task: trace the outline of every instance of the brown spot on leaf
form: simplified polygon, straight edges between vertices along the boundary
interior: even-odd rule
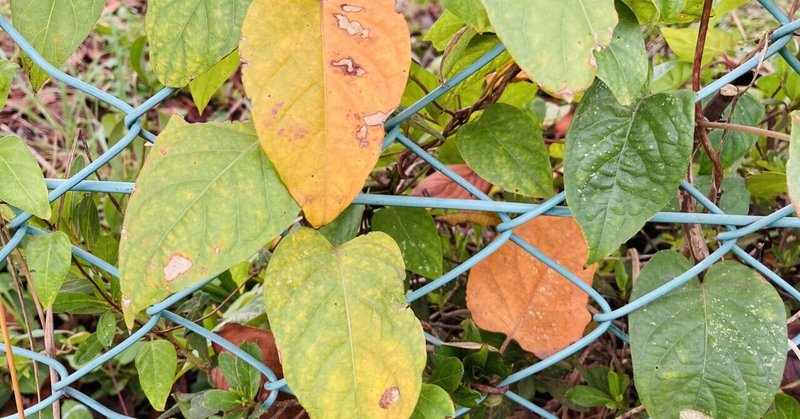
[[[295,130],[293,136],[293,140],[297,141],[300,140],[304,139],[308,134],[308,130],[304,127],[299,125],[295,127]]]
[[[350,57],[346,57],[341,59],[337,61],[335,60],[331,61],[332,66],[340,68],[344,74],[354,76],[361,77],[365,75],[367,72]]]
[[[388,409],[399,401],[400,397],[400,391],[397,386],[393,386],[386,389],[381,397],[379,401],[379,406],[383,409]]]
[[[369,115],[364,116],[364,122],[369,126],[380,126],[385,122],[389,115],[388,113],[376,112],[375,114]]]
[[[162,149],[161,149],[160,153],[162,154],[160,155],[165,155],[167,154],[167,150],[168,149],[164,148]]]
[[[363,7],[352,5],[347,4],[343,4],[342,6],[341,4],[341,9],[346,12],[356,13],[362,11]]]
[[[171,282],[188,271],[193,265],[191,260],[177,253],[171,256],[163,268],[164,282]]]
[[[367,137],[368,128],[367,125],[361,125],[356,134],[356,138],[359,142],[359,146],[360,148],[364,148],[368,147],[369,143]]]
[[[271,108],[271,114],[273,118],[276,118],[279,112],[284,105],[284,102],[280,102],[276,104]]]
[[[367,38],[370,32],[369,29],[365,28],[360,22],[356,21],[351,21],[345,16],[341,14],[336,14],[334,15],[337,20],[338,28],[346,31],[350,35],[359,35],[363,38]]]
[[[221,247],[219,246],[215,246],[213,250],[214,254],[220,254],[221,250]]]

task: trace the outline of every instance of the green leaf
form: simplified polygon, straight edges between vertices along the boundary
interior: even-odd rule
[[[253,400],[258,392],[261,381],[261,375],[259,371],[240,358],[228,352],[225,352],[219,355],[219,365],[225,378],[231,389],[237,390],[245,395],[249,400]],[[242,349],[256,359],[261,360],[262,356],[261,352],[256,344],[245,342],[241,346]]]
[[[608,46],[618,19],[613,0],[580,0],[570,1],[534,0],[510,2],[506,0],[482,0],[489,17],[497,33],[514,59],[525,72],[545,89],[561,96],[570,101],[578,93],[591,85],[597,69],[593,51]]]
[[[135,363],[142,389],[155,410],[163,411],[172,387],[177,367],[177,354],[174,347],[170,342],[163,340],[157,340],[142,343],[136,356]]]
[[[650,65],[641,29],[632,12],[622,2],[616,2],[616,9],[619,16],[619,22],[615,29],[609,47],[598,51],[593,52],[597,62],[597,75],[610,89],[619,103],[623,105],[629,105],[635,100],[646,94]]]
[[[332,222],[318,229],[333,245],[337,246],[343,244],[352,239],[358,234],[361,226],[362,216],[365,209],[364,205],[351,205],[344,211]]]
[[[29,240],[26,246],[26,257],[36,293],[42,305],[46,309],[51,308],[67,276],[71,262],[71,242],[65,233],[58,231],[49,234],[33,236]]]
[[[105,300],[100,297],[76,292],[62,292],[58,293],[52,307],[55,313],[67,313],[71,315],[77,315],[81,314],[92,315],[97,315],[107,311],[110,307]]]
[[[237,47],[241,34],[241,26],[251,0],[192,0],[177,2],[173,0],[149,0],[146,21],[147,35],[150,46],[150,59],[158,79],[163,85],[173,87],[183,87],[192,80],[206,72],[228,55]]]
[[[773,404],[767,413],[763,417],[763,419],[791,419],[800,417],[800,402],[793,397],[783,393],[779,393],[775,395]]]
[[[756,143],[759,136],[736,131],[729,131],[725,137],[725,142],[721,144],[723,130],[715,129],[709,132],[708,136],[714,148],[720,155],[720,160],[724,168],[730,168],[749,152]],[[722,118],[736,124],[750,126],[759,126],[765,115],[765,106],[751,94],[747,93],[738,98],[732,117],[729,105]],[[706,153],[701,153],[701,159],[700,174],[711,174],[713,170],[712,164]]]
[[[437,278],[442,275],[443,255],[440,239],[433,219],[424,208],[410,208],[388,207],[374,213],[372,230],[387,233],[400,247],[407,270],[417,273],[428,278]]]
[[[567,200],[586,238],[589,249],[588,263],[597,262],[617,249],[619,245],[635,234],[648,220],[665,206],[675,194],[689,162],[693,144],[694,110],[694,94],[685,90],[648,96],[628,107],[618,104],[608,88],[601,82],[597,82],[586,94],[577,109],[567,135],[565,164],[565,185]]]
[[[452,395],[453,400],[457,405],[465,407],[473,408],[478,406],[479,401],[482,397],[481,393],[475,390],[460,385]]]
[[[61,407],[62,419],[92,419],[93,417],[92,411],[87,407],[73,400],[65,400]]]
[[[233,392],[220,390],[209,390],[203,394],[202,407],[215,412],[218,411],[228,411],[242,406],[243,404],[242,396]]]
[[[96,334],[91,334],[79,345],[75,353],[73,360],[74,363],[79,366],[86,364],[97,356],[104,346],[99,341]]]
[[[0,110],[4,107],[8,97],[16,70],[19,68],[17,64],[11,61],[5,60],[0,60]]]
[[[417,404],[410,418],[413,419],[438,419],[452,417],[455,415],[453,403],[448,393],[438,386],[430,384],[422,384],[421,390]]]
[[[105,4],[105,0],[12,0],[11,9],[13,25],[42,56],[45,60],[58,69],[84,41],[101,15]],[[37,91],[49,77],[47,73],[31,61],[24,53],[22,59],[22,64],[34,90]]]
[[[796,212],[800,213],[800,112],[796,111],[791,113],[792,124],[791,139],[789,149],[789,158],[787,164],[787,174],[786,178],[789,195],[795,207]]]
[[[680,61],[693,62],[694,56],[694,52],[698,34],[698,28],[675,28],[663,27],[659,29],[670,47]],[[703,50],[702,63],[707,65],[714,57],[724,54],[736,44],[736,38],[733,32],[727,32],[713,29],[709,29],[706,38],[705,49]]]
[[[718,205],[725,213],[733,215],[748,215],[750,206],[750,192],[747,188],[746,181],[737,174],[725,176],[721,185],[723,194]],[[711,188],[712,180],[711,176],[697,176],[694,181],[694,186],[707,196]],[[704,207],[698,203],[697,212],[702,211]]]
[[[292,223],[298,212],[298,206],[285,189],[269,160],[262,150],[252,125],[248,123],[216,123],[189,125],[176,116],[159,136],[137,180],[136,189],[127,207],[119,253],[120,275],[126,324],[130,327],[137,313],[151,304],[207,278],[220,274],[232,266],[250,257]]]
[[[431,42],[435,49],[439,51],[444,51],[451,40],[455,35],[459,31],[465,26],[464,22],[454,13],[446,9],[423,37],[423,40],[427,42]]]
[[[586,407],[604,406],[615,401],[610,396],[598,388],[582,385],[571,388],[566,394],[566,400],[579,406]]]
[[[72,207],[70,217],[70,223],[78,238],[83,240],[88,248],[91,248],[100,235],[100,222],[97,207],[91,194],[85,194],[81,200]]]
[[[489,26],[489,22],[487,14],[480,0],[443,0],[442,3],[446,9],[456,15],[466,24],[473,27],[479,32],[483,32]]]
[[[675,20],[686,5],[687,0],[623,0],[631,9],[636,15],[640,24],[644,25],[648,25],[660,22],[670,22]]]
[[[239,67],[240,61],[237,50],[233,51],[206,72],[197,77],[188,84],[195,104],[200,114],[202,114],[205,108],[213,96],[236,71]]]
[[[265,304],[277,345],[281,350],[284,373],[288,384],[311,417],[409,417],[413,411],[421,388],[421,377],[426,361],[425,342],[421,325],[407,306],[403,293],[404,268],[400,248],[385,233],[375,232],[357,238],[339,247],[334,247],[319,233],[307,227],[293,232],[280,243],[268,266],[265,281]]]
[[[777,172],[766,171],[749,176],[745,179],[748,189],[754,197],[764,200],[770,201],[781,194],[787,193],[788,189],[788,180],[786,174]]]
[[[677,417],[681,410],[693,409],[713,417],[758,418],[766,411],[779,387],[787,356],[785,312],[783,303],[775,289],[755,272],[735,262],[722,262],[713,266],[707,272],[702,283],[693,279],[643,308],[630,314],[629,319],[632,357],[636,389],[649,414],[655,417]],[[692,263],[676,251],[663,251],[656,254],[641,272],[632,292],[632,301],[657,288],[691,268]]]
[[[98,321],[98,324],[95,333],[99,342],[105,347],[110,346],[113,342],[116,330],[117,320],[114,311],[108,310],[102,314]]]
[[[435,385],[450,393],[455,392],[461,383],[462,378],[464,374],[464,367],[461,361],[456,357],[439,355],[434,357],[433,361],[434,365],[433,370],[427,383]]]
[[[0,184],[0,200],[43,219],[49,219],[52,214],[48,197],[48,192],[41,169],[33,156],[22,139],[15,136],[0,137],[0,179],[4,179]]]
[[[534,120],[522,110],[506,104],[493,104],[486,108],[479,119],[460,128],[457,134],[457,147],[466,162],[477,174],[491,183],[502,187],[508,191],[529,197],[546,198],[553,195],[553,176],[548,153],[542,138],[541,131]]]

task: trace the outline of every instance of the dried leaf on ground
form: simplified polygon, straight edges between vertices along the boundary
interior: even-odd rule
[[[591,317],[586,307],[588,296],[574,284],[513,242],[507,242],[492,254],[472,268],[467,285],[467,305],[476,324],[483,329],[507,334],[508,338],[516,340],[522,348],[542,358],[552,355],[580,338]],[[579,227],[573,218],[540,216],[514,229],[515,233],[591,286],[596,264],[584,269],[583,264],[589,252]]]
[[[412,191],[412,196],[420,196],[441,198],[462,199],[475,199],[469,192],[442,173],[436,172],[423,179]],[[466,164],[459,164],[455,165],[448,165],[448,168],[474,185],[484,193],[488,193],[492,186],[491,184],[480,177]]]

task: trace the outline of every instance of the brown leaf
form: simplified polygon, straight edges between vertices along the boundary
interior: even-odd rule
[[[551,355],[579,339],[592,317],[586,307],[588,296],[576,286],[517,245],[509,241],[492,254],[471,269],[467,285],[467,305],[477,325],[486,330],[501,332],[518,342],[522,348],[541,358]],[[591,285],[596,265],[584,269],[583,264],[588,256],[588,250],[580,228],[573,218],[540,216],[513,230],[516,234],[575,274],[587,284]]]
[[[412,196],[421,196],[441,198],[464,199],[475,199],[470,193],[442,173],[437,172],[422,180],[412,191]],[[484,193],[488,193],[492,186],[490,183],[481,178],[470,168],[465,164],[458,164],[456,165],[447,165],[450,169],[474,185]]]
[[[228,323],[215,333],[238,347],[244,342],[255,343],[259,348],[262,354],[262,362],[273,371],[278,379],[283,378],[283,372],[278,349],[271,331],[254,328],[238,324]],[[285,419],[296,418],[307,418],[303,408],[297,403],[295,398],[285,393],[280,393],[276,402],[262,418],[270,418]],[[223,390],[228,390],[229,386],[219,367],[215,367],[211,371],[209,379],[216,388]],[[262,376],[261,389],[257,397],[257,401],[262,402],[267,398],[268,392],[262,388],[267,379]],[[216,343],[211,343],[217,355],[227,351]]]
[[[501,219],[495,213],[482,211],[454,211],[443,215],[436,217],[436,221],[444,222],[451,226],[460,224],[473,223],[485,226],[495,226],[501,223]]]

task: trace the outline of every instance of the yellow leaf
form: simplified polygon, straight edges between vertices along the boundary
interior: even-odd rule
[[[471,269],[467,285],[467,305],[476,324],[482,329],[504,333],[511,339],[516,340],[522,348],[542,358],[552,355],[580,338],[592,317],[586,308],[588,297],[583,291],[530,254],[515,243],[507,242],[495,252]],[[516,234],[569,270],[590,286],[596,269],[596,264],[584,269],[583,264],[588,256],[586,242],[577,223],[572,218],[540,216],[514,229]]]
[[[254,0],[243,23],[240,51],[244,62],[243,83],[252,103],[253,118],[261,143],[290,192],[303,209],[307,219],[313,226],[321,226],[335,219],[358,194],[379,156],[381,143],[384,136],[383,123],[399,104],[408,76],[410,57],[410,37],[404,18],[395,12],[395,0],[326,1],[312,0]]]

